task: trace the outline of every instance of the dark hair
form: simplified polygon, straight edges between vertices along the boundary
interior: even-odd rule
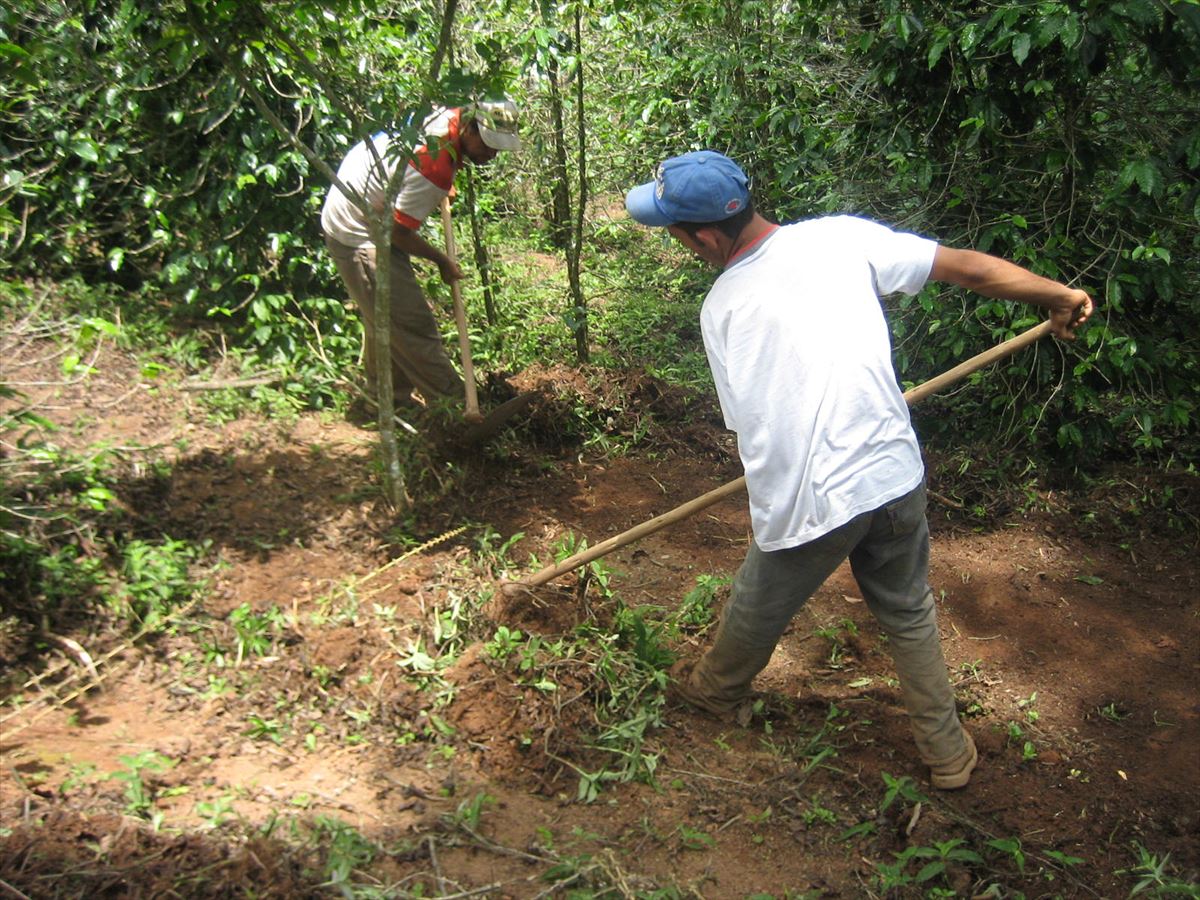
[[[673,223],[694,238],[698,230],[705,228],[715,228],[730,239],[735,239],[750,222],[754,215],[754,207],[753,200],[749,199],[745,207],[734,215],[720,221],[702,223],[686,222]]]

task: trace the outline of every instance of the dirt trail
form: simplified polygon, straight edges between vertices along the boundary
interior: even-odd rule
[[[401,897],[423,883],[426,896],[536,897],[601,884],[623,897],[671,885],[698,897],[881,895],[881,868],[906,849],[959,838],[985,856],[979,864],[953,863],[930,884],[965,897],[994,883],[1010,890],[1084,897],[1128,893],[1135,841],[1194,879],[1200,863],[1200,641],[1197,556],[1184,546],[1099,531],[1058,513],[1011,517],[982,530],[945,505],[932,506],[934,584],[949,663],[983,762],[968,791],[883,806],[887,776],[931,794],[913,750],[886,650],[846,568],[839,570],[804,609],[758,684],[764,705],[747,727],[720,723],[670,705],[643,749],[656,757],[656,785],[607,783],[594,803],[575,802],[580,771],[598,762],[581,744],[595,731],[593,659],[562,660],[553,692],[529,683],[482,649],[500,624],[553,642],[614,614],[615,601],[569,577],[516,603],[483,605],[448,669],[432,672],[419,659],[452,611],[487,595],[502,562],[481,550],[520,533],[508,565],[544,563],[569,531],[596,543],[739,475],[726,437],[695,410],[627,455],[602,459],[558,438],[556,398],[585,388],[563,370],[536,373],[549,399],[523,426],[477,452],[451,448],[446,490],[402,523],[378,506],[371,467],[373,434],[329,415],[211,425],[194,396],[143,384],[131,359],[109,350],[88,382],[26,390],[69,429],[55,440],[81,447],[104,437],[134,448],[119,494],[133,534],[210,542],[219,566],[206,599],[170,632],[125,649],[103,665],[104,685],[60,707],[44,702],[56,678],[11,693],[0,727],[0,879],[30,896],[158,896],[171,889],[185,896],[326,896],[337,878],[327,849],[340,821],[391,852],[350,858]],[[628,605],[677,610],[702,576],[731,575],[749,539],[745,502],[737,497],[607,558],[611,593]],[[240,608],[282,614],[270,654],[233,659],[229,615]],[[118,643],[100,621],[78,620],[71,635],[98,656]],[[149,805],[131,802],[131,758],[154,752],[167,762],[142,772]],[[24,674],[75,663],[48,647],[19,661]],[[704,646],[703,628],[687,629],[673,644],[685,656]],[[7,360],[4,379],[36,382],[36,366]],[[420,550],[396,541],[401,532],[439,541]],[[648,402],[671,405],[669,392],[647,380]]]

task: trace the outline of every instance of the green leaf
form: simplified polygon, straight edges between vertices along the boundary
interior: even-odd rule
[[[920,869],[916,877],[916,883],[923,883],[939,875],[945,871],[945,864],[940,859],[927,864]]]
[[[1067,15],[1062,24],[1059,34],[1059,38],[1064,48],[1068,50],[1074,49],[1078,44],[1082,35],[1082,27],[1078,14],[1071,13]]]
[[[90,508],[97,511],[104,511],[110,503],[115,500],[115,496],[111,491],[106,488],[100,487],[91,487],[86,490],[83,495],[83,501]]]
[[[27,59],[31,56],[28,51],[18,45],[5,41],[0,41],[0,56],[12,58],[16,57]]]
[[[873,821],[867,820],[849,828],[842,832],[838,837],[839,841],[848,841],[860,837],[876,833],[876,826]]]
[[[968,24],[962,29],[959,40],[959,44],[962,51],[965,56],[971,57],[982,36],[980,28],[977,24],[972,22]]]
[[[97,332],[113,338],[119,337],[120,329],[117,324],[108,320],[96,317],[89,317],[84,322],[80,330],[81,337],[89,341]]]
[[[932,43],[928,52],[927,61],[928,68],[932,70],[940,59],[948,45],[949,39],[949,34],[943,34],[938,36]]]
[[[91,139],[86,137],[78,137],[72,142],[71,149],[74,154],[88,162],[95,163],[99,162],[99,147],[97,143]]]
[[[1083,863],[1085,861],[1082,858],[1071,856],[1060,851],[1048,850],[1044,853],[1047,857],[1065,866],[1075,866]]]
[[[1123,190],[1136,183],[1141,192],[1149,196],[1156,196],[1162,192],[1163,188],[1162,176],[1157,166],[1153,161],[1145,159],[1128,162],[1123,168],[1119,177],[1119,183]]]
[[[1014,39],[1012,43],[1012,50],[1013,56],[1018,65],[1023,65],[1029,54],[1032,42],[1029,34],[1025,33],[1019,33]]]

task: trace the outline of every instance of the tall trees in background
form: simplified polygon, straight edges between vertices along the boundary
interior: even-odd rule
[[[273,109],[321,158],[334,163],[363,127],[412,127],[411,97],[461,97],[496,78],[522,93],[528,152],[502,162],[514,183],[537,186],[532,198],[484,178],[470,197],[472,208],[535,222],[567,254],[570,287],[562,312],[582,359],[589,349],[584,279],[590,241],[589,197],[615,200],[663,155],[708,146],[734,155],[751,171],[759,205],[780,219],[841,210],[866,214],[958,244],[981,246],[1058,277],[1077,277],[1102,300],[1099,317],[1067,355],[1050,343],[1008,369],[1010,379],[956,398],[958,421],[1005,418],[1013,432],[1050,421],[1058,443],[1073,452],[1103,447],[1117,436],[1151,452],[1165,435],[1194,427],[1200,314],[1200,7],[1193,0],[1066,3],[786,0],[579,0],[567,4],[459,2],[455,63],[431,84],[446,7],[379,0],[279,0],[259,6],[198,1],[219,28],[246,38],[239,50]],[[0,9],[0,263],[15,271],[153,282],[197,310],[231,317],[260,348],[294,353],[294,332],[277,324],[290,315],[352,333],[317,250],[316,211],[328,181],[256,111],[229,67],[202,49],[176,0],[159,5],[21,0]],[[894,309],[900,376],[915,381],[1024,324],[1022,309],[930,291]],[[505,316],[492,299],[489,322]]]
[[[587,162],[590,143],[585,109],[585,61],[589,52],[583,42],[584,1],[580,0],[569,4],[555,5],[543,0],[537,0],[539,16],[532,33],[530,71],[536,86],[544,91],[548,106],[549,126],[543,153],[546,162],[538,192],[547,199],[545,205],[546,232],[551,243],[563,251],[566,264],[569,296],[563,318],[573,335],[577,362],[583,363],[589,360],[587,301],[581,280],[581,271],[589,190]],[[573,143],[574,161],[568,160]],[[567,105],[574,99],[573,112]]]

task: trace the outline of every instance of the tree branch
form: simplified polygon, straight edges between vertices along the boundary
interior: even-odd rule
[[[431,63],[430,74],[430,84],[436,84],[439,78],[443,60],[446,56],[451,45],[453,24],[457,8],[458,0],[447,0],[443,15],[438,45]]]

